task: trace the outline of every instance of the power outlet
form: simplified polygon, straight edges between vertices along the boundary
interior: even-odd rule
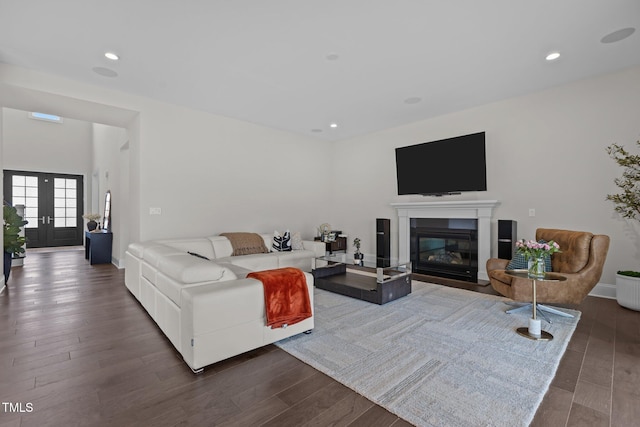
[[[536,215],[535,209],[531,208],[529,210],[529,217],[535,217],[535,213]]]
[[[161,215],[161,208],[157,207],[151,207],[149,210],[149,214],[152,215]]]

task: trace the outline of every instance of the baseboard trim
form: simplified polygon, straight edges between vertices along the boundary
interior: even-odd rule
[[[592,290],[589,294],[591,296],[610,299],[616,299],[616,288],[614,284],[598,283]]]

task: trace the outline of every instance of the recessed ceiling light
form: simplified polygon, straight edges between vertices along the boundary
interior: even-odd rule
[[[107,58],[111,60],[115,61],[119,60],[119,56],[116,54],[111,52],[107,52],[103,55]]]
[[[338,124],[336,123],[331,123],[330,126],[332,128],[337,128],[338,126]]]
[[[601,39],[601,43],[607,44],[617,42],[622,40],[630,36],[635,32],[635,28],[631,27],[627,27],[629,28],[624,28],[613,32],[605,36]]]
[[[339,59],[339,55],[335,53],[331,53],[326,55],[326,59],[330,61],[335,61]]]
[[[547,55],[545,59],[548,61],[552,61],[557,59],[560,57],[560,53],[558,52],[552,52]]]

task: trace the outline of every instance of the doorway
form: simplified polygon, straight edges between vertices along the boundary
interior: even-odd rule
[[[25,235],[27,239],[27,247],[33,248],[83,245],[83,223],[82,219],[84,202],[83,197],[83,176],[77,175],[22,171],[4,170],[4,196],[6,201],[12,205],[25,205],[25,220],[29,221],[25,228]]]

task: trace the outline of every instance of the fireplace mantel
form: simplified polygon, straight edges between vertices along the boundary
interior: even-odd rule
[[[410,218],[472,218],[478,220],[478,279],[488,280],[486,269],[486,262],[491,256],[491,220],[494,208],[500,203],[496,200],[477,200],[473,201],[448,201],[426,202],[408,202],[390,203],[398,212],[399,260],[410,260]]]

